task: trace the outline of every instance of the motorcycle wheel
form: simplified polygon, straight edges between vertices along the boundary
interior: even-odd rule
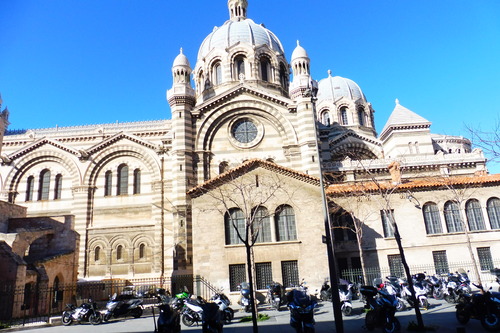
[[[445,301],[449,303],[455,303],[455,301],[454,297],[448,294],[447,293],[444,297]]]
[[[406,310],[406,305],[403,300],[398,298],[398,302],[396,306],[396,310],[399,312]]]
[[[420,302],[423,304],[421,304],[423,309],[427,310],[429,307],[429,303],[427,299],[424,299]]]
[[[182,321],[185,326],[192,327],[195,323],[194,319],[191,317],[185,314],[183,314],[182,317]]]
[[[444,294],[442,290],[438,289],[434,289],[433,293],[433,297],[438,300],[442,300],[444,298]]]
[[[63,325],[67,326],[71,325],[73,320],[70,312],[64,311],[66,312],[63,312],[61,320]]]
[[[387,321],[389,322],[386,322],[383,328],[383,332],[388,333],[392,333],[396,332],[400,330],[400,325],[399,320],[395,317],[393,317],[392,320]]]
[[[96,325],[101,324],[103,319],[102,314],[98,313],[92,313],[89,317],[89,321],[92,325]]]
[[[111,319],[112,315],[111,313],[106,313],[103,317],[103,321],[106,322],[107,322]]]
[[[352,313],[352,307],[348,306],[344,306],[346,307],[343,307],[342,312],[345,316],[350,316]]]
[[[368,331],[372,331],[375,329],[376,323],[376,319],[375,312],[373,311],[369,311],[366,313],[365,322],[365,326]]]
[[[469,312],[463,309],[457,309],[456,312],[456,318],[459,323],[463,325],[467,324],[470,319],[470,315]]]
[[[499,314],[495,313],[490,313],[485,315],[485,316],[481,318],[481,323],[482,325],[486,330],[491,332],[500,331],[500,319]]]
[[[226,308],[223,313],[224,319],[226,323],[230,323],[231,321],[234,317],[234,311],[230,308]]]
[[[272,306],[275,310],[279,311],[280,307],[280,301],[273,300],[272,302]]]
[[[138,318],[142,316],[143,312],[143,309],[141,307],[137,307],[133,312],[132,315],[134,318]]]

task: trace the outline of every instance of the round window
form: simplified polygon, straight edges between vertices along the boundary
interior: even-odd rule
[[[258,132],[256,124],[248,118],[237,120],[232,127],[232,136],[240,143],[246,144],[251,142],[256,139]]]

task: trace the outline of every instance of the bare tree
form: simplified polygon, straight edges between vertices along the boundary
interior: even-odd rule
[[[212,209],[216,210],[229,221],[240,242],[245,246],[246,254],[246,264],[251,296],[250,303],[252,312],[253,332],[258,332],[257,319],[257,307],[255,293],[254,280],[255,264],[253,258],[253,249],[254,245],[258,240],[264,226],[264,221],[270,219],[274,216],[274,212],[270,212],[265,208],[273,199],[279,199],[279,202],[292,202],[292,188],[283,175],[276,173],[263,171],[254,169],[254,172],[249,172],[242,175],[230,176],[215,186],[203,189],[204,194],[210,196],[216,204]],[[235,214],[236,211],[240,213]]]
[[[364,237],[365,221],[369,219],[373,212],[372,210],[363,210],[363,208],[367,203],[367,197],[365,192],[358,192],[354,193],[341,193],[340,195],[343,199],[341,205],[336,204],[329,210],[344,221],[332,224],[332,228],[346,230],[353,233],[356,237],[356,242],[360,257],[362,278],[367,284],[368,278],[366,270],[367,266],[365,260],[366,260],[364,252]],[[348,217],[347,221],[341,218],[343,217]]]
[[[490,160],[493,161],[498,162],[500,157],[500,120],[497,120],[490,131],[485,131],[478,127],[466,126],[466,128],[469,133],[473,146],[481,148],[486,155],[490,156]]]
[[[363,160],[355,160],[359,170],[363,170],[366,181],[350,185],[347,192],[354,197],[363,196],[373,202],[378,203],[383,214],[392,228],[399,252],[411,294],[410,296],[413,303],[419,331],[424,330],[424,325],[423,320],[413,286],[413,279],[405,255],[397,223],[393,213],[393,195],[400,193],[401,177],[401,167],[399,162],[395,161],[388,165],[388,169],[391,175],[392,181],[382,180],[375,174],[371,172],[370,168],[364,165]]]
[[[460,223],[461,228],[464,233],[469,254],[472,263],[472,267],[478,283],[482,285],[479,269],[477,265],[477,261],[472,246],[470,233],[471,231],[470,225],[467,223],[468,219],[465,209],[466,203],[469,199],[471,199],[475,191],[474,190],[479,185],[477,176],[465,176],[461,177],[439,177],[437,180],[438,184],[449,191],[451,201],[458,206],[458,212],[459,216],[454,216],[454,220]],[[454,215],[457,213],[451,211],[449,213]]]

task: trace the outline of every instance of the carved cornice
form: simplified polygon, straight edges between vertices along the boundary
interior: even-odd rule
[[[36,150],[45,145],[50,145],[76,156],[80,158],[81,156],[80,151],[62,144],[59,141],[47,138],[43,138],[28,145],[22,149],[6,156],[2,156],[2,163],[9,163],[27,154]]]
[[[205,110],[210,109],[227,101],[235,97],[244,93],[248,93],[257,97],[259,97],[280,105],[287,107],[291,102],[291,100],[275,95],[271,95],[266,91],[247,86],[243,83],[230,90],[217,96],[198,106],[197,110],[200,112],[204,112]]]
[[[100,143],[86,150],[81,152],[81,156],[88,157],[101,150],[115,143],[120,140],[126,139],[153,150],[157,149],[158,146],[143,140],[136,136],[121,132],[116,134]]]

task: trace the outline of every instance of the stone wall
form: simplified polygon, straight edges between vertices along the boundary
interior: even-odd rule
[[[0,201],[0,233],[6,233],[8,228],[7,227],[7,222],[9,218],[18,218],[25,217],[27,212],[27,208],[25,207],[9,203],[4,201]]]

